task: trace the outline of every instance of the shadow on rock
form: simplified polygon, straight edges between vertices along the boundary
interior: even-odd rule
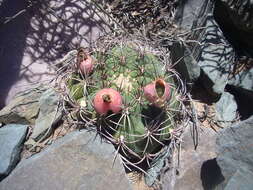
[[[0,42],[0,56],[1,60],[0,71],[0,110],[8,100],[5,99],[11,97],[18,92],[25,89],[33,84],[38,82],[49,81],[54,75],[54,70],[53,66],[56,61],[63,57],[67,52],[80,46],[90,46],[93,41],[99,37],[100,33],[105,33],[107,26],[95,6],[87,1],[69,1],[65,0],[35,1],[30,2],[23,0],[9,0],[2,3],[0,7],[0,19],[1,17],[0,33],[1,37]],[[21,11],[24,12],[6,24],[3,23],[9,18]]]
[[[215,19],[218,23],[224,34],[236,50],[239,55],[246,55],[252,57],[253,57],[252,44],[253,37],[252,34],[253,30],[252,29],[252,13],[253,9],[252,5],[253,5],[252,1],[242,0],[237,0],[233,1],[229,0],[223,1],[217,0],[219,1],[215,1],[215,5],[214,12]]]
[[[208,160],[204,162],[201,168],[201,177],[202,183],[204,190],[210,190],[215,189],[216,185],[220,184],[224,179],[223,174],[222,176],[221,170],[217,163],[216,159],[214,158],[215,159]]]
[[[31,14],[27,12],[21,16],[16,18],[15,21],[9,23],[4,25],[3,22],[5,21],[4,18],[12,16],[26,7],[25,1],[10,0],[8,1],[3,1],[0,7],[0,18],[2,18],[0,22],[0,54],[1,59],[0,70],[0,110],[4,105],[5,99],[8,94],[10,88],[19,78],[19,72],[22,59],[26,42],[26,39],[30,25],[30,20],[32,16]]]
[[[248,119],[252,114],[253,116],[253,109],[251,105],[250,107],[251,102],[253,102],[253,92],[249,90],[244,89],[239,87],[236,87],[231,85],[227,85],[226,88],[226,89],[229,93],[233,94],[237,103],[238,107],[238,111],[240,115],[242,120]]]

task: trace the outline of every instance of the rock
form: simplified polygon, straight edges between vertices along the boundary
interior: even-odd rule
[[[183,1],[176,13],[176,23],[184,30],[192,31],[191,40],[199,41],[201,43],[188,43],[180,44],[176,41],[172,46],[171,51],[171,55],[173,63],[177,63],[175,68],[185,80],[191,83],[200,80],[209,92],[214,97],[218,98],[223,92],[228,80],[228,76],[232,66],[231,65],[234,58],[234,54],[232,46],[228,42],[214,19],[212,11],[214,6],[213,1],[203,1],[198,0],[194,1]],[[196,29],[202,27],[202,29]]]
[[[234,175],[231,178],[228,182],[228,183],[224,189],[225,190],[239,190],[237,189],[244,190],[251,190],[253,186],[253,180],[252,182],[253,177],[253,173],[251,171],[243,169],[238,169]]]
[[[186,30],[189,30],[194,29],[200,26],[205,20],[206,14],[211,11],[210,6],[212,6],[213,3],[208,0],[195,0],[193,1],[182,1],[178,2],[180,3],[176,11],[175,17],[175,21],[177,25]]]
[[[225,181],[220,185],[226,189],[237,189],[236,187],[240,184],[245,184],[242,186],[246,189],[252,189],[252,183],[253,161],[253,153],[252,149],[253,139],[253,132],[252,128],[253,124],[253,117],[250,117],[249,119],[236,124],[222,131],[218,136],[216,144],[217,144],[217,162],[220,167],[225,180]],[[248,180],[249,177],[252,180]],[[238,188],[241,189],[242,187]]]
[[[216,157],[215,146],[216,137],[217,135],[215,131],[209,128],[200,127],[197,134],[195,130],[195,135],[198,135],[199,139],[197,148],[195,148],[196,141],[192,140],[197,137],[193,137],[194,132],[192,127],[188,126],[185,130],[183,134],[183,139],[180,158],[180,168],[178,168],[179,173],[176,176],[174,173],[175,180],[173,176],[170,171],[175,167],[177,167],[177,159],[173,161],[176,162],[173,167],[169,169],[165,174],[162,179],[162,189],[171,189],[178,190],[185,189],[190,190],[201,189],[205,189],[208,185],[213,187],[220,182],[221,178],[220,172],[215,160]]]
[[[211,9],[213,2],[206,0],[197,0],[195,1],[181,1],[176,11],[176,15],[175,22],[178,26],[184,30],[189,31],[195,31],[192,34],[194,40],[198,40],[200,38],[202,30],[194,30],[197,28],[202,26],[206,19],[206,15],[213,9]],[[178,42],[174,42],[170,50],[173,63],[176,63],[175,68],[181,75],[186,81],[191,82],[195,81],[199,78],[200,74],[200,68],[197,63],[197,61],[200,49],[196,46],[199,46],[195,43],[186,47],[185,44],[179,44]]]
[[[227,39],[233,46],[236,52],[238,59],[233,64],[233,69],[231,73],[233,73],[229,79],[228,84],[240,88],[247,90],[253,91],[253,68],[249,65],[252,65],[253,59],[253,42],[252,44],[253,38],[253,19],[250,18],[253,13],[253,1],[245,0],[220,0],[215,2],[214,16],[216,20],[223,32]]]
[[[194,150],[194,146],[192,134],[189,127],[188,127],[185,132],[184,134],[182,146],[181,157],[181,161],[180,159],[181,164],[178,177],[177,177],[174,189],[203,189],[202,184],[200,176],[201,172],[201,167],[204,162],[208,160],[212,159],[216,157],[214,144],[215,146],[215,137],[216,135],[214,131],[210,129],[203,129],[206,130],[199,134],[199,145],[196,150]]]
[[[202,79],[202,83],[206,88],[209,92],[215,96],[219,96],[223,93],[228,80],[229,73],[230,73],[234,57],[234,52],[232,47],[227,41],[219,28],[212,15],[213,14],[209,14],[207,18],[205,26],[206,28],[205,33],[201,40],[201,43],[204,44],[201,48],[200,57],[198,63],[201,68],[203,72]]]
[[[234,97],[238,106],[238,111],[240,115],[240,119],[243,120],[247,119],[251,116],[253,115],[253,111],[252,106],[249,106],[249,103],[252,102],[253,102],[253,91],[247,90],[239,87],[231,86],[233,85],[228,85],[227,84],[226,89],[229,93],[233,94]]]
[[[0,8],[0,20],[1,26],[0,37],[0,58],[1,62],[0,67],[0,109],[6,105],[12,100],[16,93],[24,90],[38,83],[48,82],[55,77],[55,64],[68,52],[79,47],[90,47],[96,39],[110,31],[107,17],[95,6],[93,2],[88,1],[50,0],[46,2],[37,2],[14,0],[4,0]],[[25,11],[17,17],[7,24],[3,24],[3,22],[25,9]]]
[[[219,0],[227,7],[225,8],[229,9],[229,14],[232,20],[232,21],[237,27],[247,31],[248,30],[252,30],[253,28],[253,21],[250,16],[250,15],[253,11],[253,1],[249,0]]]
[[[22,161],[12,173],[0,183],[0,190],[6,190],[13,189],[17,190],[30,189],[36,190],[47,189],[61,190],[63,189],[74,190],[78,189],[82,190],[91,189],[102,190],[106,189],[115,190],[121,190],[132,189],[126,177],[123,166],[117,157],[113,166],[113,159],[115,151],[114,147],[110,144],[102,143],[99,137],[95,132],[82,131],[75,131],[58,140],[42,152],[39,153],[28,159]]]
[[[34,123],[39,111],[39,99],[42,93],[46,90],[45,86],[41,85],[38,85],[37,87],[30,89],[27,90],[23,92],[18,93],[17,96],[14,97],[9,104],[0,111],[0,122],[7,124],[11,123],[28,124],[34,124]]]
[[[240,88],[251,91],[253,94],[253,68],[252,68],[248,70],[244,70],[239,73],[233,77],[234,78],[229,79],[228,84]],[[253,61],[252,62],[253,64]]]
[[[215,106],[216,110],[216,118],[220,124],[221,126],[225,127],[230,126],[232,122],[234,122],[237,116],[237,105],[233,95],[227,92],[224,92],[221,96],[221,97],[218,102],[217,102]]]
[[[59,103],[60,99],[56,93],[53,89],[42,85],[38,85],[37,87],[27,90],[24,92],[20,93],[11,101],[9,105],[8,105],[0,111],[0,122],[5,123],[10,123],[31,124],[35,124],[33,132],[31,138],[37,141],[46,133],[45,137],[50,134],[53,125],[54,125],[59,121],[62,116],[62,108]]]
[[[145,175],[145,181],[146,185],[150,186],[154,185],[158,177],[161,173],[162,169],[163,169],[166,162],[170,155],[170,150],[169,146],[165,146],[158,156],[152,161],[151,166],[147,171],[147,174],[149,175]]]
[[[5,126],[0,128],[0,178],[0,182],[3,177],[4,177],[8,175],[16,165],[18,162],[20,158],[20,154],[26,135],[27,131],[27,127],[26,125],[14,124],[9,124]]]
[[[203,1],[198,0],[194,1],[183,1],[176,12],[176,23],[183,29],[187,31],[192,30],[191,40],[199,41],[201,43],[183,44],[176,42],[172,45],[171,52],[172,61],[177,64],[175,68],[185,80],[191,83],[200,80],[209,92],[214,97],[218,98],[224,91],[225,86],[228,82],[228,77],[231,70],[234,57],[234,50],[223,34],[213,16],[214,2],[209,0]],[[202,29],[196,29],[202,27]]]
[[[239,54],[250,55],[250,57],[253,57],[253,43],[252,45],[253,37],[253,22],[252,18],[253,10],[253,1],[247,0],[219,0],[215,2],[215,7],[214,11],[215,17],[217,21],[227,37],[239,53]]]
[[[40,140],[45,134],[44,138],[48,136],[52,130],[52,126],[58,122],[61,119],[62,115],[62,108],[60,105],[60,100],[58,96],[55,91],[51,88],[41,94],[41,96],[39,100],[39,109],[40,109],[38,117],[35,122],[35,124],[31,138],[35,140],[36,141]]]
[[[177,64],[175,65],[175,69],[179,72],[182,78],[188,82],[193,82],[197,80],[199,78],[200,74],[200,68],[195,57],[193,55],[193,51],[192,53],[189,49],[189,47],[185,47],[185,46],[176,42],[172,44],[171,50],[172,62]]]

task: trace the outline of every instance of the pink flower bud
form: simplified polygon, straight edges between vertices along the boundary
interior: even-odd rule
[[[79,52],[78,50],[77,58],[77,62],[78,68],[83,73],[81,74],[88,75],[92,72],[94,67],[93,58],[88,54],[84,48],[80,48]]]
[[[93,61],[92,57],[88,55],[86,59],[85,59],[81,62],[80,63],[79,68],[84,75],[88,75],[92,72],[94,67],[93,62]]]

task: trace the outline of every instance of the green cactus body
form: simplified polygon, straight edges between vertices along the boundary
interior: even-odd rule
[[[129,156],[133,155],[130,153],[133,152],[140,157],[142,157],[146,154],[152,154],[161,146],[163,142],[169,139],[171,130],[175,127],[174,115],[179,108],[180,104],[176,98],[177,94],[173,78],[170,73],[166,72],[164,66],[157,57],[150,53],[141,53],[134,45],[122,46],[124,47],[116,46],[102,56],[99,51],[93,54],[97,61],[94,71],[88,78],[83,81],[77,83],[72,81],[68,83],[72,98],[77,101],[83,98],[87,100],[87,107],[85,109],[94,114],[95,111],[92,105],[92,100],[97,91],[104,88],[111,88],[117,90],[123,98],[123,105],[121,113],[116,117],[93,115],[98,121],[105,120],[105,122],[97,122],[97,125],[107,131],[106,135],[109,133],[110,138],[114,138],[117,143],[119,139],[123,140],[125,147],[125,151]],[[170,99],[159,106],[152,105],[143,95],[143,87],[158,79],[162,79],[170,85]],[[158,96],[162,96],[164,92],[163,86],[156,88]],[[83,84],[87,84],[84,89]],[[113,125],[109,126],[111,122]],[[77,78],[81,79],[82,77]]]

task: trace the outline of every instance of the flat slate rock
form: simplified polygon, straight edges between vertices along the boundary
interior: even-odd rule
[[[253,176],[253,172],[244,169],[240,169],[236,171],[236,172],[231,178],[228,182],[228,183],[224,189],[225,190],[251,190],[253,186],[253,180],[252,182]]]
[[[193,1],[180,1],[178,6],[176,10],[176,14],[175,21],[178,26],[184,30],[191,32],[194,40],[198,41],[201,37],[205,30],[201,29],[201,31],[195,28],[201,28],[205,24],[207,17],[208,13],[212,12],[213,2],[208,0],[195,0]],[[182,78],[188,82],[193,82],[197,80],[200,76],[200,67],[198,64],[198,59],[201,49],[197,43],[189,44],[187,46],[178,42],[174,42],[171,48],[171,55],[173,63],[176,63],[175,68],[180,74]]]
[[[240,54],[248,55],[253,56],[253,21],[252,17],[253,11],[253,1],[251,0],[218,0],[220,1],[215,1],[215,11],[216,19],[219,23],[228,38],[232,42],[234,46]]]
[[[176,24],[183,28],[183,29],[188,30],[195,29],[205,21],[206,13],[209,12],[210,12],[210,6],[214,3],[207,0],[195,0],[193,1],[181,1],[179,2],[179,6],[176,11],[176,19],[175,17]]]
[[[42,93],[46,90],[45,86],[41,85],[37,85],[37,86],[19,93],[10,101],[8,105],[1,110],[0,111],[0,122],[7,124],[11,123],[28,124],[34,124],[39,111],[39,100]]]
[[[222,184],[225,188],[227,184],[231,189],[236,189],[235,187],[239,184],[244,184],[245,189],[252,189],[252,180],[247,180],[250,178],[252,179],[253,167],[253,153],[252,149],[253,141],[253,116],[248,119],[232,126],[226,129],[220,133],[217,139],[217,155],[218,153],[217,160],[218,164],[220,167],[225,180]],[[234,184],[233,186],[230,184]],[[246,182],[246,184],[243,183]]]
[[[49,83],[55,76],[55,64],[68,52],[79,47],[89,47],[97,39],[102,35],[110,31],[106,17],[92,2],[88,1],[50,0],[51,1],[32,2],[16,0],[6,0],[1,3],[0,10],[0,23],[4,22],[14,15],[25,9],[20,15],[7,24],[1,25],[0,37],[0,57],[1,61],[0,68],[0,109],[6,105],[12,100],[16,93],[31,87],[38,83]]]
[[[194,149],[193,132],[193,128],[188,127],[185,132],[184,134],[182,146],[181,157],[181,166],[180,168],[178,177],[177,177],[174,189],[176,190],[185,189],[189,189],[187,190],[194,189],[201,189],[203,188],[201,178],[201,168],[204,162],[208,160],[214,159],[216,157],[215,148],[215,146],[216,132],[209,128],[205,128],[199,129],[199,139],[198,146],[196,150]]]
[[[221,0],[221,1],[229,11],[229,16],[234,20],[232,20],[235,25],[240,28],[244,30],[252,31],[253,27],[253,21],[251,15],[250,15],[253,11],[253,1],[249,0]]]
[[[237,104],[233,95],[227,92],[224,92],[221,96],[219,100],[216,104],[215,106],[216,110],[216,118],[221,126],[226,127],[231,126],[231,125],[235,120],[237,116]]]
[[[16,165],[20,158],[20,154],[26,135],[27,131],[27,127],[26,125],[14,124],[10,124],[0,128],[0,180],[11,172],[11,171]]]
[[[100,139],[94,132],[82,131],[75,131],[58,140],[44,151],[26,160],[23,160],[13,172],[5,179],[0,184],[0,190],[8,190],[13,189],[18,190],[31,189],[35,190],[48,189],[60,190],[64,189],[73,190],[90,190],[94,189],[99,190],[122,190],[131,189],[128,179],[127,179],[122,165],[117,158],[113,166],[113,161],[115,149],[111,144],[101,143]]]
[[[61,119],[62,115],[62,108],[59,103],[60,99],[58,95],[55,91],[55,90],[51,88],[42,93],[42,94],[39,100],[39,113],[38,117],[35,121],[35,124],[31,138],[37,140],[35,141],[40,140],[44,137],[44,138],[50,135],[52,130],[52,126],[58,122]]]
[[[248,70],[244,70],[239,73],[229,80],[228,83],[229,84],[234,86],[237,87],[248,90],[252,93],[253,93],[253,68],[252,68]]]
[[[226,39],[223,34],[215,20],[212,14],[208,14],[205,26],[206,28],[205,32],[201,41],[204,45],[201,49],[201,52],[198,64],[203,72],[202,81],[203,84],[210,93],[217,96],[221,95],[223,93],[228,80],[234,58],[234,51],[232,47]]]
[[[207,189],[214,186],[219,183],[221,177],[219,172],[217,166],[215,159],[216,158],[215,145],[217,134],[214,130],[204,127],[199,128],[197,134],[192,126],[188,126],[185,130],[183,134],[183,140],[181,148],[180,161],[180,168],[177,167],[177,160],[178,158],[176,154],[174,161],[176,163],[168,170],[162,178],[162,189],[167,190],[173,189],[174,190],[198,190]],[[174,171],[174,174],[172,169],[178,169],[178,172]],[[196,138],[198,134],[198,141],[194,141]],[[192,136],[195,132],[195,138]],[[195,149],[196,144],[198,144],[197,148]]]
[[[228,84],[244,90],[247,90],[253,93],[253,68],[251,67],[253,59],[253,24],[252,13],[253,15],[253,1],[249,0],[220,0],[215,2],[214,15],[215,19],[219,25],[227,39],[233,46],[235,50],[237,56],[235,61],[232,65],[231,70],[231,76],[229,77]]]

